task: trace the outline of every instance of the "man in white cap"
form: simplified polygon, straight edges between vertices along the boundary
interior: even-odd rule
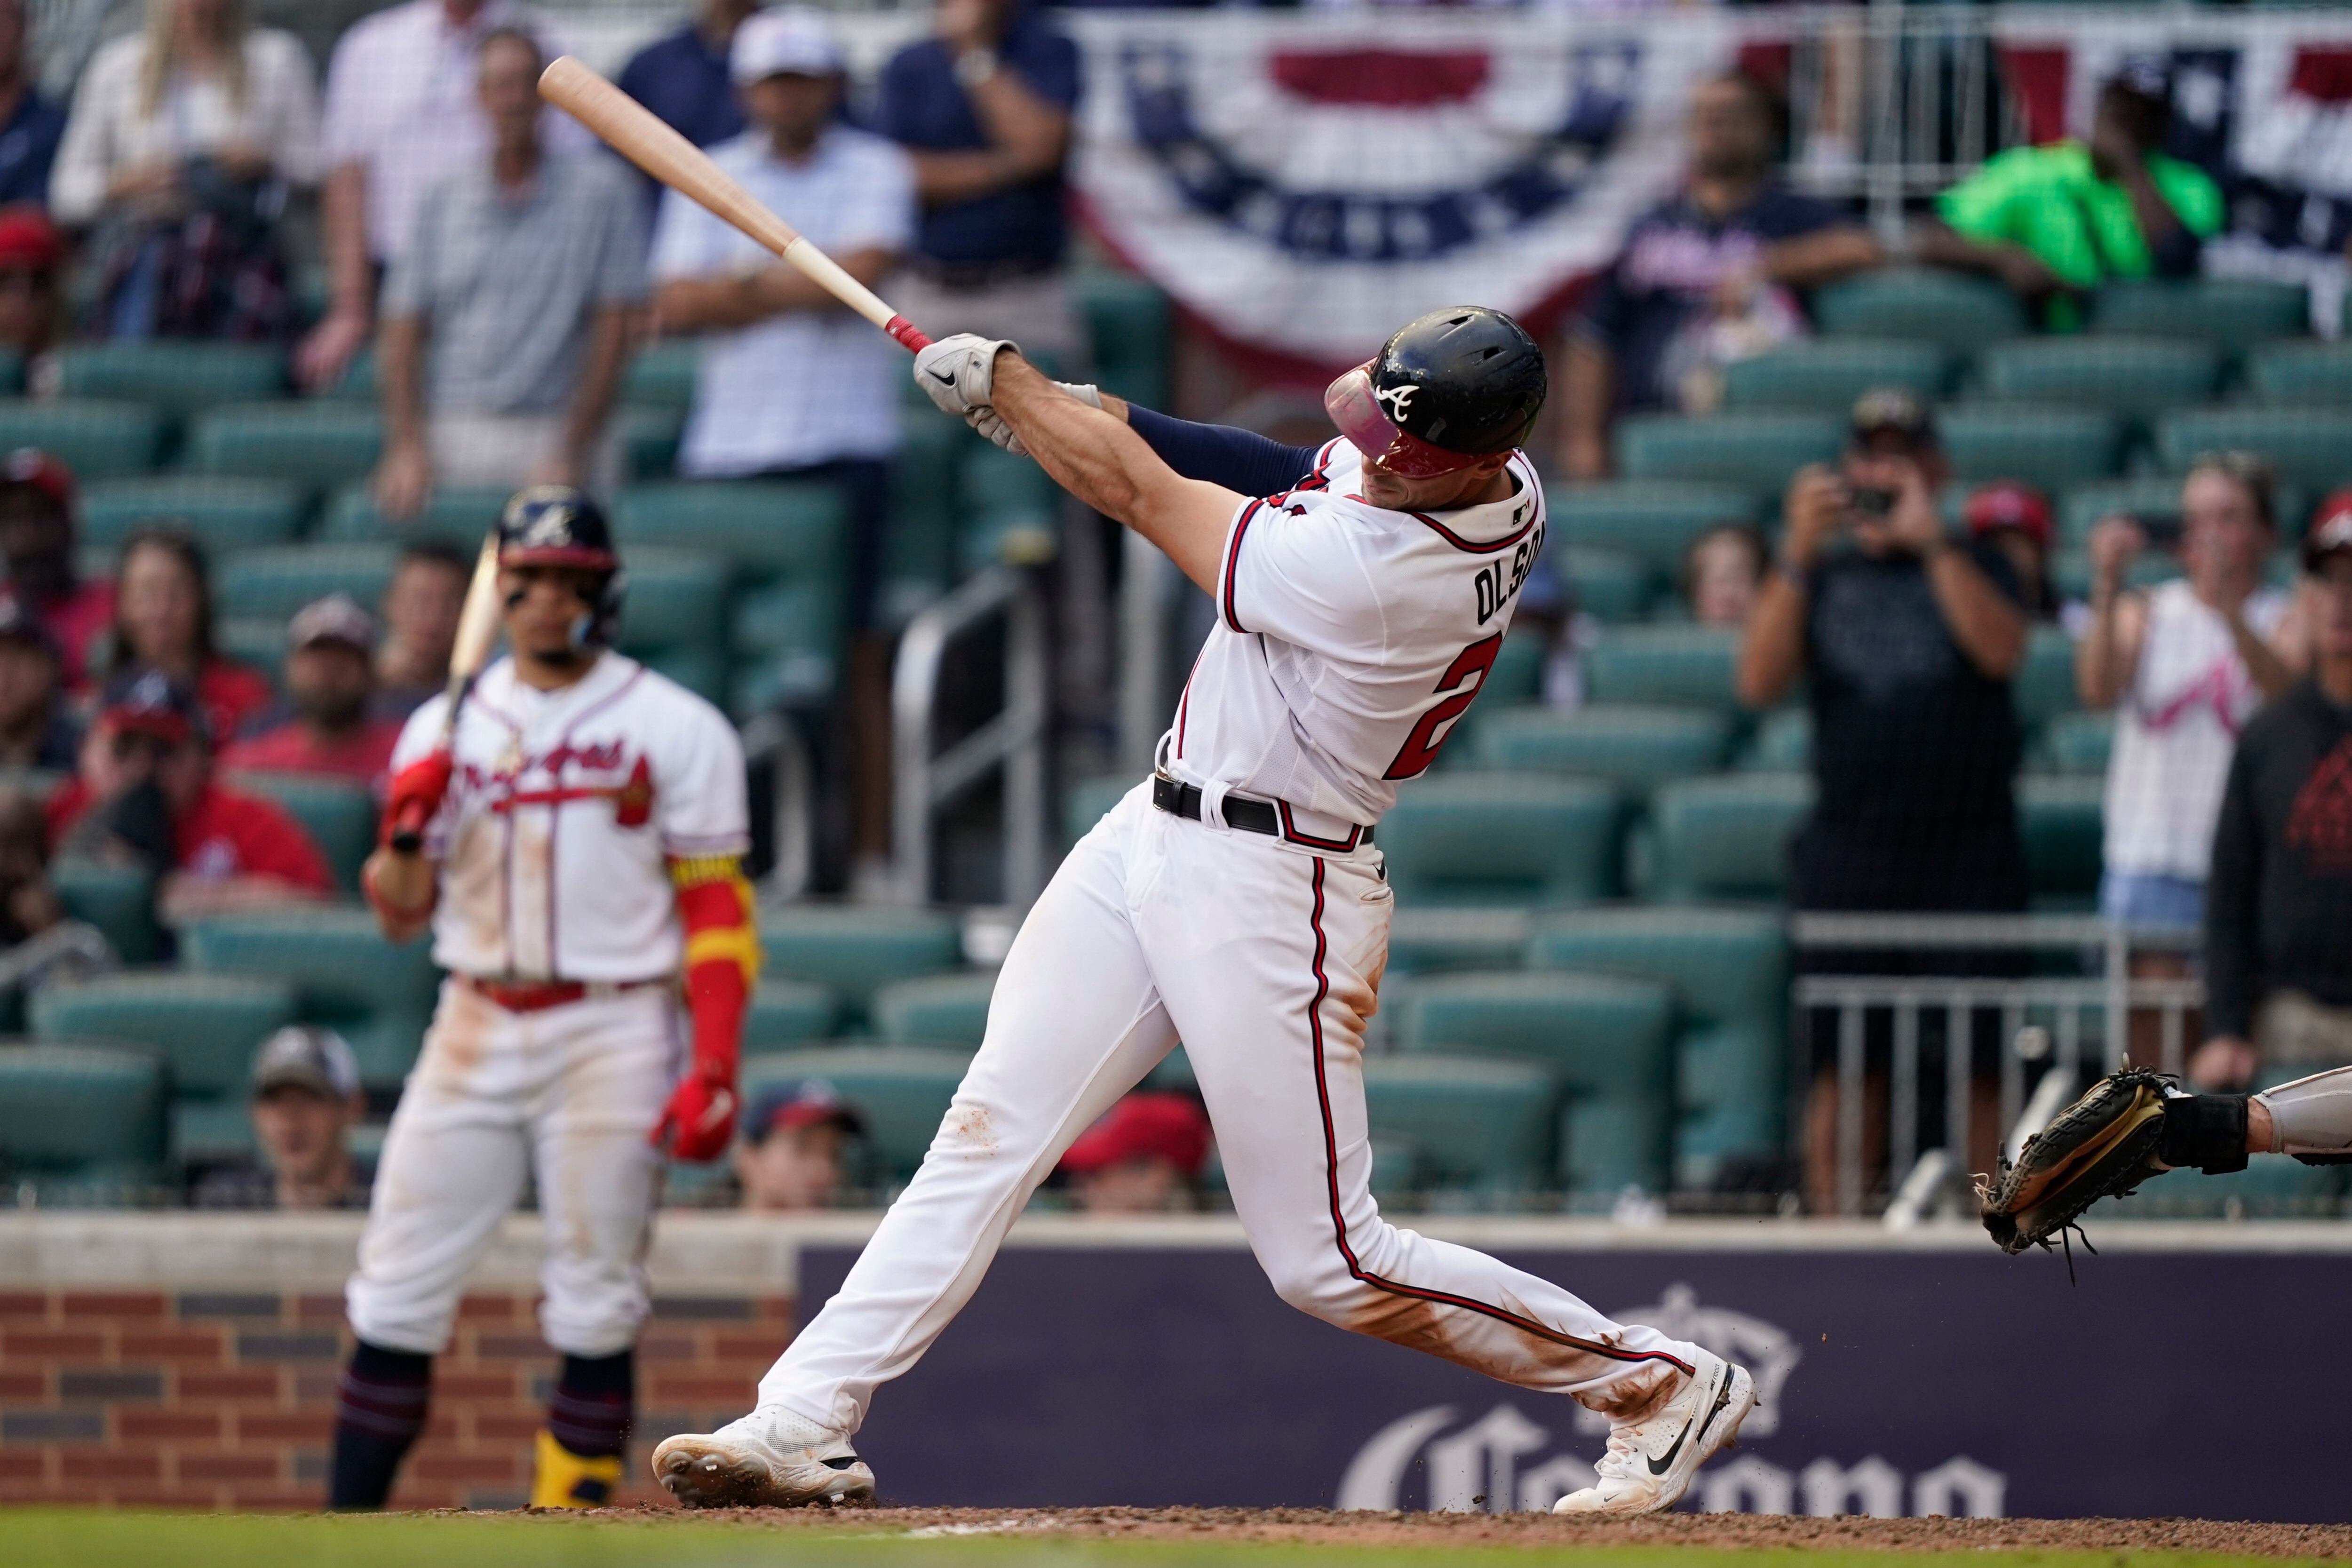
[[[374,1172],[348,1149],[349,1131],[362,1120],[365,1105],[359,1071],[351,1047],[333,1030],[290,1025],[271,1035],[258,1049],[253,1065],[249,1108],[257,1142],[266,1164],[229,1167],[210,1173],[197,1184],[196,1206],[305,1210],[365,1208]]]
[[[666,193],[657,216],[652,262],[661,331],[704,334],[694,405],[678,458],[679,471],[692,478],[797,478],[827,481],[841,489],[851,524],[849,618],[855,637],[848,709],[853,716],[887,716],[887,644],[872,631],[882,561],[888,462],[897,447],[902,353],[803,276],[691,201]],[[917,213],[913,164],[894,142],[837,123],[845,72],[842,52],[822,12],[789,5],[753,14],[735,30],[729,68],[752,128],[709,150],[718,165],[869,287],[877,283],[912,240]],[[860,851],[887,850],[887,734],[861,719]]]

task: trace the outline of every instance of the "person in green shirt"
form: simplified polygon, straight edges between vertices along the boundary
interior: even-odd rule
[[[1938,220],[1927,222],[1916,241],[1916,254],[1927,262],[1994,276],[2009,287],[2053,330],[2072,330],[2081,322],[2081,295],[2109,279],[2195,275],[2202,241],[2221,227],[2224,203],[2215,182],[2199,168],[2158,152],[2170,125],[2170,108],[2159,83],[2125,75],[2105,82],[2098,96],[2090,140],[2007,150],[1937,198]]]

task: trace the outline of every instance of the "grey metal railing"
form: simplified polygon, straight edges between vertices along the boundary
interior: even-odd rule
[[[807,892],[814,873],[814,771],[807,744],[789,719],[780,712],[767,711],[756,715],[742,727],[741,737],[747,765],[756,769],[766,763],[771,791],[765,805],[772,827],[774,861],[758,887],[761,899],[786,902]]]
[[[2203,1000],[2201,981],[2132,973],[2135,954],[2181,952],[2194,946],[2196,932],[2135,928],[2090,918],[2032,916],[1802,914],[1791,918],[1791,936],[1809,970],[1791,987],[1800,1039],[1809,1039],[1818,1016],[1833,1015],[1838,1094],[1835,1146],[1837,1213],[1859,1215],[1871,1201],[1867,1130],[1876,1100],[1885,1108],[1885,1171],[1907,1213],[1930,1201],[1913,1181],[1924,1152],[1918,1118],[1930,1044],[1939,1045],[1943,1083],[1940,1181],[1965,1175],[1974,1109],[1973,1043],[1981,1020],[1998,1022],[1999,1128],[2018,1124],[2030,1089],[2055,1070],[2068,1085],[2120,1065],[2135,1037],[2135,1019],[2153,1016],[2158,1068],[2178,1073],[2186,1060],[2188,1016]],[[2018,976],[1931,973],[1938,956],[2014,954]],[[1837,953],[1899,954],[1921,973],[1834,973]],[[1869,1060],[1874,1021],[1887,1043],[1884,1089],[1874,1089]]]
[[[1003,780],[1003,876],[1000,902],[1024,910],[1044,885],[1049,679],[1045,603],[1033,577],[1014,568],[998,565],[972,578],[910,621],[899,643],[892,691],[895,884],[900,900],[926,903],[933,899],[939,815],[991,773],[1001,772]],[[1002,705],[997,714],[941,752],[933,752],[941,672],[952,647],[977,628],[1000,617],[1006,625]]]

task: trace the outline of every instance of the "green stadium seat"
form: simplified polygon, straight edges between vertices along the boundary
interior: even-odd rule
[[[2104,778],[2094,776],[2028,775],[2017,781],[2017,810],[2032,890],[2037,902],[2061,908],[2087,910],[2094,903],[2102,868]]]
[[[1431,1054],[1367,1056],[1362,1065],[1370,1129],[1374,1138],[1409,1142],[1422,1155],[1423,1178],[1434,1184],[1469,1190],[1501,1198],[1547,1186],[1560,1091],[1551,1073],[1531,1062]]]
[[[2251,279],[2204,278],[2187,281],[2136,280],[2107,284],[2093,297],[2090,324],[2097,333],[2126,333],[2200,340],[2230,353],[2242,352],[2267,340],[2305,336],[2310,331],[2309,293],[2305,287]]]
[[[79,541],[84,547],[118,548],[127,536],[141,527],[169,526],[191,532],[214,552],[283,542],[296,536],[307,507],[302,487],[281,480],[184,474],[98,480],[81,490],[79,515]]]
[[[901,625],[924,605],[947,592],[955,581],[957,537],[961,513],[958,486],[962,453],[977,437],[934,408],[915,388],[915,403],[900,416],[900,448],[891,474],[889,524],[885,542],[881,614],[887,625]]]
[[[1811,759],[1812,717],[1809,707],[1789,706],[1771,710],[1758,723],[1752,740],[1739,761],[1744,772],[1799,773],[1810,770]]]
[[[2071,485],[2116,473],[2123,449],[2124,425],[2112,415],[2084,407],[2003,402],[1957,405],[1938,412],[1937,426],[1957,477],[1974,481],[2005,479],[2023,480],[2053,494]]]
[[[2060,714],[2044,726],[2038,747],[2043,765],[2059,773],[2105,777],[2112,750],[2115,717],[2111,712],[2077,712]]]
[[[1479,759],[1488,766],[1525,772],[1556,773],[1605,779],[1633,795],[1642,795],[1668,778],[1716,771],[1725,765],[1733,735],[1730,718],[1718,712],[1675,706],[1596,703],[1564,713],[1538,707],[1507,710],[1491,717],[1477,735]]]
[[[150,1179],[161,1170],[166,1155],[168,1072],[160,1056],[124,1046],[51,1043],[0,1045],[0,1172],[12,1180],[56,1177]]]
[[[296,1018],[296,993],[282,980],[166,970],[112,973],[40,987],[30,998],[27,1018],[32,1035],[40,1040],[110,1039],[152,1048],[169,1064],[174,1094],[196,1098],[237,1097],[246,1092],[253,1054],[267,1037]]]
[[[1676,1184],[1697,1188],[1712,1182],[1727,1158],[1770,1159],[1781,1150],[1789,949],[1783,921],[1777,911],[1692,908],[1619,908],[1561,912],[1540,918],[1526,952],[1529,968],[1624,975],[1665,984],[1673,993],[1680,1025],[1675,1046],[1679,1123],[1675,1142]]]
[[[15,348],[0,348],[0,396],[14,396],[25,391],[26,360],[22,353]]]
[[[834,487],[817,481],[671,481],[635,483],[621,490],[614,506],[614,529],[624,546],[652,544],[707,552],[730,560],[745,580],[761,583],[811,577],[832,581],[846,570],[847,521],[840,494]]]
[[[1145,279],[1104,268],[1085,268],[1075,273],[1070,289],[1089,329],[1094,363],[1089,374],[1104,390],[1156,409],[1168,406],[1171,304],[1165,292]]]
[[[80,483],[143,474],[154,468],[161,455],[164,431],[163,415],[145,404],[103,400],[0,398],[0,452],[30,446],[47,450],[66,462]]]
[[[1548,528],[1551,541],[1559,545],[1619,551],[1641,561],[1660,584],[1669,583],[1678,574],[1685,553],[1694,539],[1719,524],[1752,522],[1754,509],[1748,492],[1735,486],[1657,480],[1624,480],[1587,483],[1562,482],[1547,486]]]
[[[1758,498],[1780,495],[1796,469],[1808,462],[1834,460],[1843,447],[1846,429],[1843,416],[1830,413],[1727,413],[1696,418],[1673,415],[1640,415],[1620,420],[1615,433],[1620,472],[1633,479],[1715,482],[1738,486]]]
[[[1612,1194],[1631,1184],[1654,1193],[1667,1189],[1674,1107],[1673,998],[1669,988],[1656,982],[1604,975],[1544,972],[1443,976],[1420,980],[1407,989],[1391,1023],[1391,1039],[1403,1053],[1440,1052],[1529,1060],[1545,1068],[1568,1092],[1558,1173],[1570,1192]]]
[[[1063,795],[1061,824],[1065,851],[1086,836],[1139,781],[1122,773],[1082,781],[1068,787]]]
[[[1558,574],[1571,591],[1577,607],[1604,623],[1622,623],[1639,620],[1647,614],[1655,593],[1656,580],[1645,563],[1636,556],[1615,550],[1562,545],[1549,552]]]
[[[624,405],[689,410],[694,400],[701,347],[698,339],[689,337],[653,342],[635,354],[624,374],[619,398]]]
[[[147,404],[182,418],[218,406],[280,397],[288,391],[286,354],[278,347],[259,344],[149,339],[68,344],[57,352],[58,393],[71,399],[111,399]]]
[[[758,983],[746,1011],[741,1045],[746,1052],[778,1050],[821,1040],[831,1036],[840,1011],[839,1002],[826,987],[803,982],[771,978]]]
[[[1825,334],[1926,341],[1958,355],[1973,354],[1990,342],[2024,334],[2029,326],[2021,307],[2009,290],[1989,280],[1931,268],[1888,268],[1867,273],[1816,290],[1812,302],[1815,319]]]
[[[375,845],[380,817],[374,799],[367,787],[341,780],[292,773],[241,771],[230,775],[236,788],[274,800],[296,818],[330,863],[339,889],[348,895],[358,896],[360,869]]]
[[[1060,491],[1033,459],[1014,455],[982,440],[965,443],[959,478],[961,518],[956,538],[956,560],[961,572],[970,574],[995,564],[1034,565],[1053,558],[1059,549]]]
[[[1659,625],[1608,629],[1585,662],[1589,696],[1596,702],[1674,704],[1713,709],[1728,713],[1738,710],[1734,681],[1739,636],[1733,629],[1688,625]]]
[[[374,348],[371,342],[355,354],[335,384],[315,395],[321,400],[380,406],[382,395]]]
[[[1389,973],[1394,977],[1465,971],[1493,971],[1517,968],[1529,928],[1529,911],[1508,906],[1497,908],[1399,908],[1392,912],[1389,943]]]
[[[1931,402],[1942,394],[1949,380],[1950,362],[1946,351],[1933,342],[1838,336],[1796,342],[1728,364],[1724,371],[1724,407],[1730,410],[1804,409],[1846,414],[1864,392],[1898,386]]]
[[[2079,705],[2075,689],[2073,641],[2063,628],[2043,624],[2031,628],[2024,661],[2012,679],[2012,702],[2021,724],[2030,732],[2039,730],[2057,715],[2075,710]]]
[[[2282,478],[2322,496],[2352,478],[2352,408],[2295,408],[2252,405],[2181,410],[2165,417],[2158,426],[2156,443],[2158,458],[2173,473],[2183,473],[2201,454],[2220,449],[2241,448],[2259,452],[2274,465]]]
[[[2303,406],[2352,405],[2352,342],[2278,342],[2266,343],[2245,354],[2244,378],[2254,397],[2263,404]]]
[[[383,938],[371,913],[361,908],[311,906],[213,917],[191,923],[182,932],[182,960],[197,972],[275,976],[295,986],[300,1020],[338,1029],[352,1046],[364,1080],[373,1087],[395,1086],[413,1065],[436,998],[440,977],[430,959],[426,938],[394,946]]]
[[[951,914],[929,910],[843,905],[795,905],[761,910],[758,924],[767,974],[824,984],[840,995],[851,1014],[863,1017],[877,989],[891,982],[958,969],[963,963],[961,922]]]
[[[1477,735],[1487,721],[1539,699],[1550,650],[1550,628],[1530,618],[1509,629],[1496,658],[1478,689],[1476,700],[1453,725],[1443,741],[1437,766],[1441,772],[1460,768],[1477,752]]]
[[[338,402],[288,401],[219,406],[194,415],[188,437],[187,464],[198,471],[285,479],[320,489],[366,478],[378,461],[382,439],[381,419],[374,408]]]
[[[215,611],[222,616],[284,619],[319,597],[341,591],[366,606],[378,603],[394,570],[397,553],[392,546],[381,544],[339,543],[282,545],[238,552],[220,561],[215,569]]]
[[[2248,1219],[2334,1219],[2342,1214],[2346,1172],[2338,1166],[2311,1167],[2291,1159],[2256,1159],[2242,1173],[2210,1176],[2193,1169],[2175,1169],[2148,1178],[2126,1198],[2105,1198],[2094,1205],[2084,1217],[2095,1225],[2108,1221],[2158,1221]]]
[[[729,563],[723,557],[705,552],[657,546],[631,547],[626,556],[627,596],[622,621],[622,646],[632,654],[691,646],[723,647],[729,626],[727,611]]]
[[[925,976],[894,983],[877,991],[870,1009],[878,1037],[892,1043],[944,1047],[974,1051],[982,1042],[996,972],[977,971]]]
[[[215,623],[215,641],[217,651],[228,658],[251,667],[269,679],[274,688],[282,689],[282,663],[286,651],[286,622],[269,617],[222,617]]]
[[[870,1148],[884,1178],[900,1184],[910,1178],[937,1133],[970,1062],[969,1052],[902,1046],[844,1046],[824,1049],[746,1056],[741,1065],[741,1091],[747,1102],[770,1084],[820,1078],[863,1112],[868,1122]]]
[[[2094,408],[2142,419],[2176,408],[2203,403],[2212,395],[2221,376],[2221,354],[2203,342],[2090,334],[2021,340],[1992,345],[1978,361],[1978,391],[1990,398]]]
[[[1785,888],[1787,842],[1811,805],[1812,781],[1804,775],[1753,773],[1677,780],[1663,785],[1652,796],[1651,819],[1654,835],[1654,857],[1649,896],[1666,902],[1685,902],[1712,900],[1778,900]]]
[[[1596,781],[1512,773],[1466,772],[1425,778],[1403,792],[1379,826],[1378,839],[1399,903],[1433,905],[1543,905],[1587,901],[1607,896],[1616,884],[1621,802],[1614,787]]]
[[[723,648],[709,645],[693,645],[646,651],[633,646],[628,648],[646,667],[724,710],[730,710],[731,667],[729,656]]]
[[[125,963],[139,964],[153,962],[159,954],[161,933],[152,910],[152,877],[144,868],[74,857],[63,857],[50,862],[49,878],[67,915],[98,928]]]
[[[669,406],[622,406],[613,420],[623,454],[623,472],[632,480],[650,480],[673,477],[686,418],[685,411]]]
[[[510,492],[504,489],[472,487],[436,487],[417,516],[399,522],[385,517],[375,507],[368,482],[357,479],[338,490],[328,506],[318,536],[324,541],[399,544],[425,540],[441,541],[476,549],[495,523]]]
[[[2180,480],[2177,477],[2152,476],[2098,481],[2068,487],[2057,507],[2058,538],[2063,546],[2083,548],[2096,523],[2109,515],[2123,514],[2151,522],[2168,522],[2176,527],[2181,514]]]

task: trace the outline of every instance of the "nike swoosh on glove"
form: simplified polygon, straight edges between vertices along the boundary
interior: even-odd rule
[[[959,333],[936,341],[917,354],[913,374],[918,384],[942,411],[961,418],[991,402],[993,363],[999,350],[1018,351],[1017,345],[1008,341],[984,339],[973,334]]]
[[[1026,450],[1008,423],[991,406],[978,406],[965,412],[963,418],[971,430],[1014,455],[1026,455]],[[1071,384],[1055,382],[1055,385],[1074,398],[1097,409],[1102,409],[1101,395],[1098,387],[1092,384]]]

